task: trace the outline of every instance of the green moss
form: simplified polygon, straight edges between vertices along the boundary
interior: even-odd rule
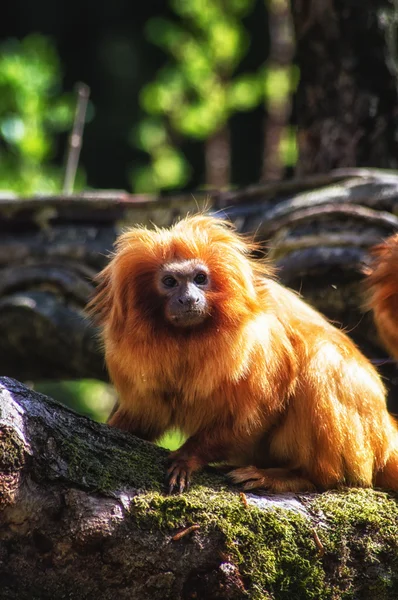
[[[324,564],[328,578],[337,581],[343,598],[360,598],[364,600],[394,599],[398,598],[398,505],[396,499],[383,492],[368,489],[339,492],[331,492],[319,496],[312,504],[312,509],[321,516],[325,526],[324,540],[326,552],[330,560]]]
[[[222,490],[209,493],[209,488],[198,485],[190,493],[171,497],[153,493],[137,496],[131,504],[131,516],[141,528],[160,529],[173,534],[180,528],[199,523],[201,535],[211,531],[220,533],[224,540],[223,554],[238,566],[247,590],[247,597],[253,600],[273,599],[278,600],[324,600],[328,599],[395,600],[398,596],[398,509],[396,501],[384,493],[371,490],[354,490],[316,495],[305,501],[312,518],[307,518],[290,510],[274,508],[263,510],[251,505],[245,507],[238,494]],[[324,547],[324,555],[320,555],[314,537],[315,529]]]
[[[7,473],[11,473],[21,470],[25,462],[25,447],[20,437],[15,430],[10,427],[4,426],[0,428],[0,472]]]
[[[96,491],[105,493],[125,487],[140,489],[162,490],[165,471],[165,467],[160,458],[160,450],[154,446],[132,437],[127,447],[123,448],[114,446],[109,450],[102,448],[93,448],[92,440],[85,441],[79,435],[62,440],[58,448],[58,453],[67,466],[67,471],[66,475],[69,482],[75,482],[77,486]]]
[[[317,551],[314,541],[311,521],[290,511],[273,508],[266,512],[250,505],[246,508],[238,494],[225,491],[210,493],[208,488],[199,485],[189,494],[167,497],[155,493],[134,498],[131,508],[131,515],[140,527],[166,530],[173,534],[180,528],[199,522],[201,533],[205,535],[209,531],[219,532],[225,540],[223,552],[233,562],[237,565],[245,583],[249,598],[256,600],[267,598],[290,599],[307,599],[330,598],[331,594],[321,562],[317,557]]]

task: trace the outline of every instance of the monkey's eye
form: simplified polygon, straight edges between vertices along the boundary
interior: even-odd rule
[[[176,286],[178,282],[177,281],[174,277],[170,276],[166,276],[162,279],[162,282],[166,288],[171,288]]]
[[[201,272],[202,273],[199,273],[195,276],[194,281],[196,284],[201,285],[205,284],[207,281],[207,276],[206,274]]]

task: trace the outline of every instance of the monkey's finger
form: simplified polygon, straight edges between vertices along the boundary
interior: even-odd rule
[[[179,480],[179,492],[180,494],[183,493],[186,487],[186,473],[187,472],[183,471],[180,473]]]
[[[180,468],[180,464],[176,461],[173,461],[170,466],[167,470],[167,474],[170,475],[176,470]]]
[[[164,484],[167,489],[167,493],[170,494],[172,493],[173,489],[173,487],[172,483],[168,474],[166,474]]]
[[[171,495],[174,493],[177,483],[176,479],[174,479],[169,481],[168,494]]]
[[[187,485],[185,476],[185,472],[184,472],[176,474],[172,479],[169,480],[169,493],[170,495],[177,491],[177,483],[178,485],[178,493],[182,493],[187,489]]]
[[[179,488],[179,492],[181,493],[189,490],[191,481],[190,478],[191,471],[189,469],[185,469],[181,471],[180,475]]]
[[[168,483],[169,488],[167,493],[171,494],[173,493],[177,485],[178,473],[178,468],[175,466],[171,472],[167,472],[169,473],[168,479],[167,477]]]
[[[173,464],[168,471],[169,477],[168,476],[169,490],[169,494],[173,493],[177,487],[177,482],[180,494],[185,488],[185,471],[177,464]]]

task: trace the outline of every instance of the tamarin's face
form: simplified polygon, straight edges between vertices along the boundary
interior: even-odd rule
[[[231,331],[253,317],[254,313],[259,310],[256,282],[258,278],[270,273],[269,269],[252,260],[249,253],[257,248],[237,235],[227,223],[210,217],[198,216],[183,220],[169,229],[132,228],[118,238],[115,254],[109,263],[98,276],[98,286],[90,308],[92,314],[97,316],[97,322],[101,324],[118,339],[147,335],[151,343],[159,341],[156,336],[189,338],[211,336],[221,331]],[[191,329],[193,336],[187,336]]]
[[[164,314],[166,321],[179,328],[187,328],[199,325],[209,316],[209,308],[206,294],[211,288],[211,282],[209,270],[205,265],[194,259],[182,259],[164,264],[157,273],[155,283],[157,292],[164,300]]]

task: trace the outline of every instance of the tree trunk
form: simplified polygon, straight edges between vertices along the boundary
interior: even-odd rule
[[[283,179],[285,166],[282,148],[283,138],[288,135],[288,126],[290,121],[292,100],[290,90],[286,89],[283,93],[270,93],[266,95],[266,104],[267,114],[264,127],[264,143],[261,178],[261,182],[274,181]],[[289,0],[271,0],[268,4],[268,21],[270,40],[270,49],[267,64],[267,77],[278,75],[279,77],[284,76],[288,81],[292,76],[292,63],[294,52],[294,45],[290,4]]]
[[[296,99],[296,114],[298,129],[299,159],[296,172],[300,175],[324,172],[341,167],[370,166],[384,168],[397,168],[398,157],[397,117],[398,113],[396,32],[398,13],[395,3],[385,0],[293,0],[292,9],[296,33],[297,53],[297,62],[300,68],[300,81]]]
[[[398,574],[395,566],[398,559],[398,506],[386,493],[369,490],[353,490],[321,494],[245,495],[228,486],[223,475],[211,469],[195,476],[191,492],[170,497],[164,494],[165,451],[130,435],[91,421],[8,378],[0,378],[0,595],[3,600],[49,600],[67,598],[71,600],[189,600],[205,600],[347,598],[395,600],[398,595]]]

